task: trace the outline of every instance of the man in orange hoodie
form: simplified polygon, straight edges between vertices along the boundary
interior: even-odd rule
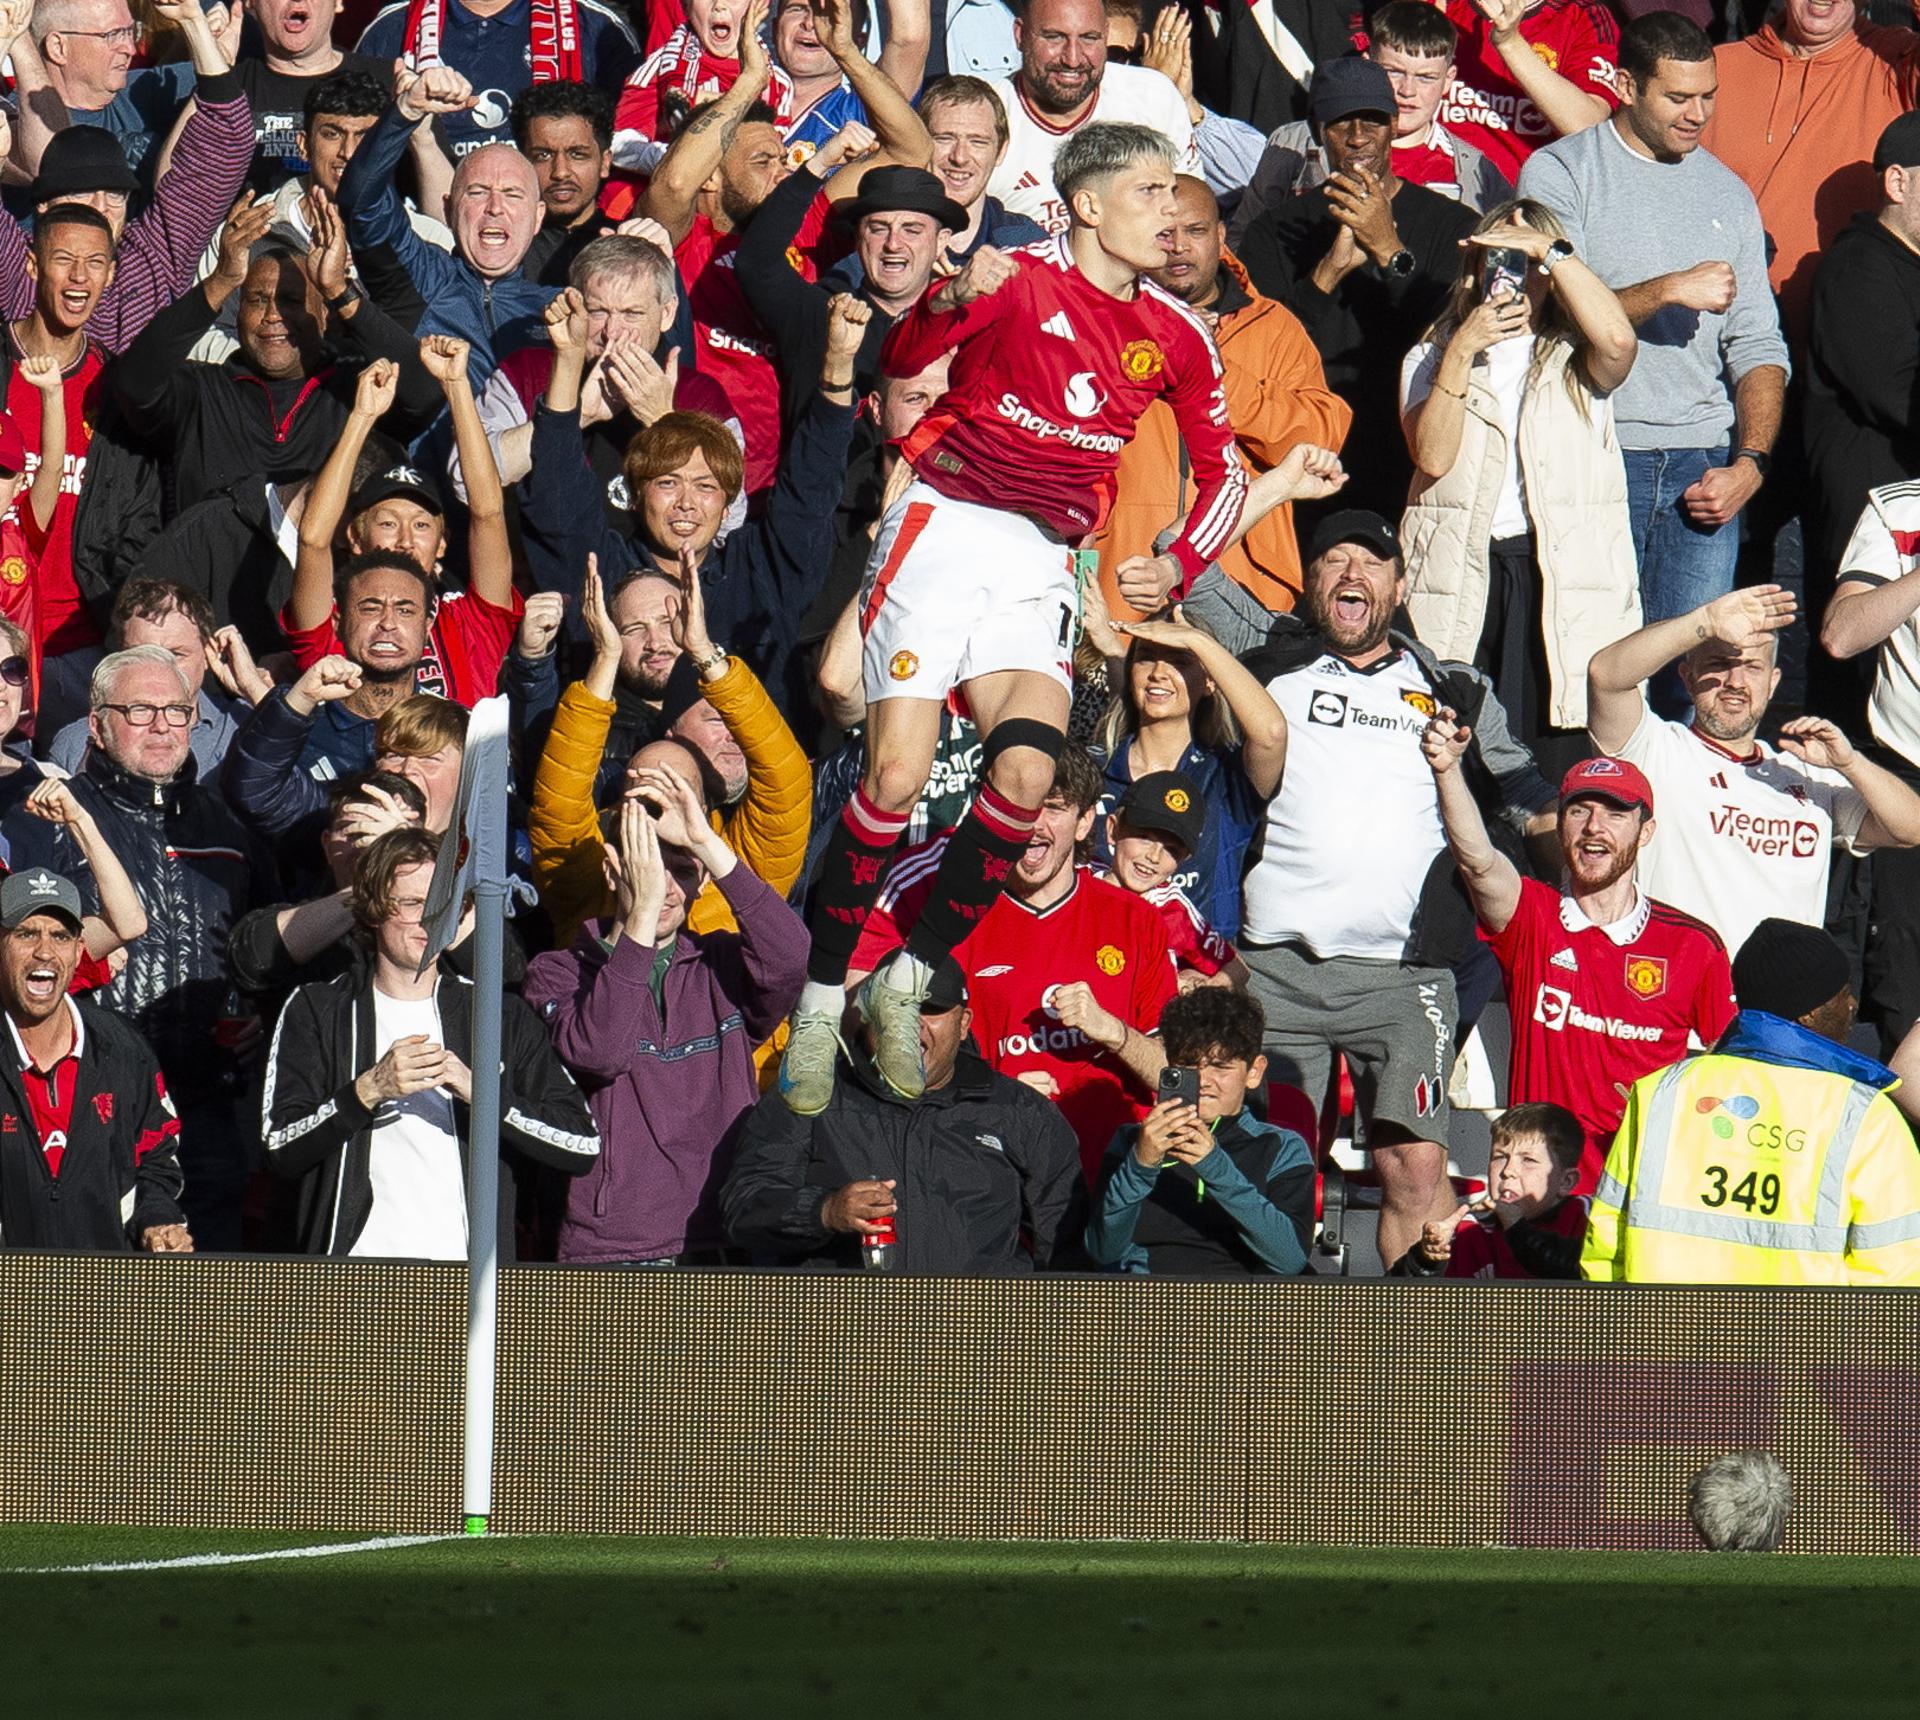
[[[1241,265],[1225,248],[1225,225],[1213,194],[1199,178],[1182,175],[1176,181],[1177,212],[1166,263],[1154,276],[1210,324],[1221,356],[1227,405],[1241,454],[1255,473],[1277,466],[1292,448],[1303,443],[1338,451],[1352,422],[1351,408],[1328,388],[1318,352],[1293,312],[1255,290]],[[1195,488],[1170,409],[1158,403],[1143,416],[1133,439],[1120,456],[1110,518],[1096,537],[1103,592],[1115,621],[1141,618],[1119,592],[1115,572],[1128,558],[1152,554],[1154,538],[1193,504]],[[1290,612],[1301,587],[1302,573],[1290,504],[1281,504],[1216,564],[1224,575],[1272,612]]]
[[[1891,119],[1913,107],[1920,89],[1920,36],[1909,28],[1872,26],[1859,22],[1855,0],[1785,0],[1784,9],[1756,35],[1715,49],[1719,93],[1701,143],[1740,177],[1752,191],[1775,251],[1769,276],[1781,303],[1782,328],[1796,356],[1804,350],[1809,299],[1817,257],[1857,212],[1877,207],[1879,183],[1871,164],[1876,141]]]

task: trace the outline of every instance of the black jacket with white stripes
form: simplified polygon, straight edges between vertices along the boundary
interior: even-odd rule
[[[290,997],[275,1027],[261,1108],[267,1165],[279,1176],[303,1178],[298,1230],[306,1253],[348,1256],[371,1211],[370,1153],[386,1107],[366,1108],[355,1091],[355,1078],[377,1061],[372,968],[364,961],[352,973],[302,987]],[[540,1164],[576,1176],[593,1165],[601,1147],[587,1103],[551,1046],[547,1031],[520,996],[509,993],[503,999],[499,1214],[501,1259],[512,1260],[518,1174]],[[435,994],[445,1046],[471,1066],[473,984],[442,967]],[[465,1167],[470,1131],[470,1108],[454,1099],[455,1129]]]

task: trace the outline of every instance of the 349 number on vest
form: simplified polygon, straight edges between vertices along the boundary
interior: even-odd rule
[[[1731,1173],[1722,1166],[1710,1165],[1704,1168],[1709,1186],[1699,1195],[1703,1205],[1715,1209],[1731,1204],[1749,1212],[1772,1217],[1779,1209],[1781,1190],[1780,1178],[1775,1174],[1761,1175],[1752,1171],[1730,1188]]]

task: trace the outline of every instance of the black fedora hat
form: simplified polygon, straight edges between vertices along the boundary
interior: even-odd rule
[[[966,211],[946,194],[944,186],[935,175],[924,169],[895,165],[872,169],[863,178],[858,195],[835,206],[834,214],[840,219],[854,221],[875,213],[911,212],[929,215],[949,230],[958,231],[966,226]]]

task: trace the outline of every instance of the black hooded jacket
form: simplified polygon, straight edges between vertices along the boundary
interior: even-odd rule
[[[896,1180],[897,1269],[907,1272],[956,1275],[1019,1274],[1050,1265],[1085,1232],[1086,1204],[1077,1140],[1056,1106],[1022,1083],[996,1073],[967,1044],[948,1083],[910,1104],[883,1087],[865,1057],[841,1061],[830,1106],[815,1119],[796,1116],[778,1092],[769,1092],[749,1115],[720,1202],[731,1242],[785,1264],[853,1268],[860,1264],[859,1241],[820,1222],[827,1196],[849,1183],[870,1178]]]

